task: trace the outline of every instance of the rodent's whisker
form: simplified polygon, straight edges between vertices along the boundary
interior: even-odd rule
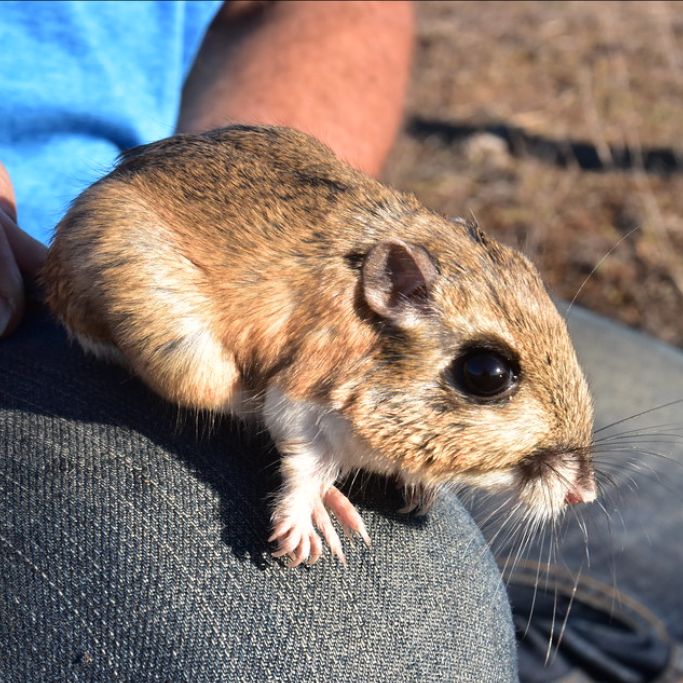
[[[538,525],[533,523],[529,523],[526,519],[528,511],[526,511],[520,520],[520,524],[523,529],[523,535],[518,547],[517,552],[507,558],[505,564],[501,573],[505,575],[510,557],[514,557],[510,570],[510,574],[512,574],[520,558],[533,538]],[[519,531],[520,526],[515,527],[515,534]]]
[[[609,537],[613,538],[614,536],[612,532],[612,515],[616,515],[621,523],[621,527],[624,532],[626,532],[626,523],[623,516],[620,511],[621,503],[618,502],[613,506],[611,515],[602,501],[596,500],[599,509],[603,512],[607,526],[607,532]],[[609,497],[604,501],[609,503]]]
[[[264,473],[279,467],[280,463],[276,460],[274,461],[269,463],[263,466],[259,471],[262,473]]]
[[[587,566],[590,567],[590,562],[591,560],[590,549],[588,531],[588,527],[580,509],[575,511],[578,517],[578,522],[584,526],[585,530],[585,554]]]
[[[548,664],[551,651],[557,613],[557,599],[558,593],[556,581],[554,591],[553,610],[550,629],[550,634],[546,651],[545,664]],[[549,545],[549,549],[547,562],[546,585],[546,591],[550,577],[550,567],[553,563],[555,554],[555,547],[553,542],[555,535],[555,530],[553,527],[553,533],[551,537],[551,542]]]
[[[510,496],[504,496],[499,505],[492,510],[487,511],[486,517],[481,520],[477,520],[478,525],[484,530],[489,526],[491,522],[497,522],[497,516],[502,510],[505,507],[510,503]],[[494,493],[490,493],[482,497],[483,504],[487,504],[492,499],[498,499],[498,496]],[[469,489],[470,496],[473,496],[473,490]],[[512,512],[508,510],[506,514],[510,514]]]
[[[619,239],[601,258],[586,277],[570,302],[564,314],[565,320],[568,319],[572,308],[585,286],[591,278],[608,257],[629,237],[642,227],[640,225],[633,228]]]
[[[670,434],[679,437],[683,432],[683,426],[679,423],[675,424],[671,424],[649,425],[611,434],[604,435],[592,442],[597,444],[607,442],[614,439],[644,436],[654,436],[662,434]]]
[[[557,656],[566,628],[568,620],[574,600],[583,569],[581,565],[576,575],[572,589],[570,599],[566,609],[565,616],[557,638],[555,653],[549,662],[552,664]],[[551,629],[550,643],[552,641],[553,634]],[[557,591],[554,598],[557,600]]]
[[[677,489],[670,485],[666,479],[662,478],[661,473],[655,470],[648,468],[643,464],[644,469],[638,469],[638,463],[629,463],[635,473],[642,477],[646,477],[654,483],[663,488],[666,492],[676,496],[680,496],[680,489]],[[622,470],[617,469],[616,473],[624,476],[618,483],[618,485],[625,485],[632,491],[637,492],[639,487],[637,479],[631,475],[624,475]],[[605,489],[605,493],[615,494],[618,491],[613,487],[612,489]]]
[[[618,471],[625,466],[635,471],[646,470],[652,472],[656,471],[654,467],[648,460],[649,453],[633,448],[622,448],[618,450],[603,451],[595,454],[593,461],[594,466],[598,466],[601,468],[610,467]]]
[[[593,444],[601,443],[609,440],[612,438],[626,436],[632,434],[638,435],[643,434],[659,434],[661,429],[670,429],[676,432],[683,432],[683,427],[678,423],[660,423],[662,424],[644,426],[631,429],[611,435],[606,435],[594,440]]]
[[[614,509],[614,511],[628,500],[626,493],[621,486],[625,481],[623,478],[617,485],[610,488],[605,488],[601,491],[602,507],[604,508],[606,504],[610,504]],[[597,499],[596,503],[600,503],[601,501]],[[632,476],[627,478],[632,481]]]
[[[348,484],[348,489],[349,497],[351,494],[354,486],[360,474],[361,471],[358,467],[354,472],[353,477],[349,485]]]
[[[594,430],[594,435],[601,433],[616,426],[645,415],[647,415],[657,411],[683,403],[683,398],[681,398],[655,406],[651,408],[618,420]]]
[[[611,539],[613,537],[612,530],[612,516],[603,502],[599,500],[596,500],[596,505],[597,503],[599,509],[603,512],[608,529],[608,535]],[[615,506],[611,512],[618,515],[618,506]],[[623,524],[623,516],[622,519],[622,526]]]
[[[589,538],[588,529],[585,521],[581,515],[579,510],[574,506],[571,507],[572,513],[581,532],[584,543],[585,556],[586,560],[586,565],[589,569],[590,567],[591,560],[590,555]]]
[[[612,489],[616,488],[619,482],[608,472],[601,469],[595,471],[597,483],[600,493],[600,495],[605,495]],[[617,473],[621,473],[621,469],[616,468]]]
[[[650,477],[658,481],[660,478],[660,473],[651,466],[644,462],[640,461],[628,461],[617,463],[600,463],[600,468],[596,471],[599,477],[607,478],[614,474],[615,478],[611,481],[612,485],[617,484],[624,481],[624,477],[633,480],[636,475]]]
[[[498,539],[500,535],[506,528],[510,521],[513,521],[512,529],[507,529],[506,533],[507,535],[502,537],[506,543],[511,539],[510,532],[514,533],[516,518],[516,513],[518,512],[522,505],[521,501],[518,501],[509,512],[505,520],[499,527],[489,542],[492,547],[495,547],[496,539]]]
[[[499,536],[497,532],[491,540],[490,544],[495,553],[504,548],[508,547],[514,539],[519,537],[520,529],[532,528],[532,523],[530,523],[528,514],[523,505],[516,503],[513,508],[508,519],[505,523],[512,520],[512,524],[507,528],[504,535]]]
[[[541,566],[541,559],[542,551],[545,541],[546,531],[547,531],[546,527],[541,527],[542,533],[540,541],[539,555],[538,560],[536,563],[536,576],[534,584],[534,588],[528,617],[524,632],[524,638],[527,634],[533,617],[537,598]]]
[[[596,454],[601,456],[610,455],[625,454],[630,455],[634,454],[649,456],[660,459],[666,462],[677,466],[682,467],[683,463],[674,458],[669,455],[649,449],[642,448],[636,445],[623,445],[625,446],[612,447],[608,450],[603,451]]]
[[[683,435],[680,434],[664,433],[658,433],[629,435],[608,440],[597,443],[594,450],[606,448],[613,446],[619,446],[624,443],[629,444],[655,444],[674,445],[683,441]]]
[[[499,575],[498,588],[513,574],[515,567],[526,548],[535,537],[538,529],[542,529],[545,534],[545,528],[535,523],[528,523],[528,510],[520,517],[518,516],[515,524],[512,530],[512,534],[508,534],[508,538],[505,542],[505,547],[513,537],[519,533],[520,528],[524,529],[524,536],[520,543],[516,552],[513,548],[506,556]],[[513,559],[512,565],[508,568],[511,559]]]
[[[488,515],[481,523],[482,525],[486,525],[497,515],[501,512],[503,508],[507,506],[510,502],[510,497],[505,497],[501,503],[492,511]],[[511,515],[514,509],[509,510],[505,513]]]

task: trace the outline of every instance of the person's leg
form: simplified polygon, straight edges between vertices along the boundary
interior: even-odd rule
[[[210,420],[184,415],[158,399],[122,370],[87,358],[43,315],[32,315],[12,338],[0,344],[0,558],[0,659],[6,683],[66,680],[111,681],[445,681],[502,682],[516,680],[515,646],[508,605],[496,566],[473,522],[454,497],[444,498],[425,522],[415,523],[367,508],[363,512],[374,546],[347,548],[348,568],[326,556],[314,568],[285,569],[268,556],[268,496],[275,484],[268,440],[225,420],[216,420],[209,435]]]
[[[676,642],[683,644],[683,582],[680,575],[683,558],[683,421],[683,352],[576,308],[569,317],[570,330],[593,392],[597,411],[595,462],[600,492],[597,503],[570,510],[554,532],[548,527],[520,558],[516,551],[526,538],[522,533],[496,550],[505,572],[520,640],[519,662],[522,681],[558,681],[579,669],[583,680],[647,680],[665,668],[679,670]],[[484,519],[487,512],[475,504],[473,511],[475,519]],[[552,633],[556,638],[562,632],[561,643],[548,644]],[[494,536],[498,528],[492,526],[487,535]]]
[[[683,643],[683,582],[680,575],[683,562],[683,418],[683,352],[579,309],[570,314],[569,322],[579,355],[594,393],[597,412],[595,465],[602,485],[601,505],[584,506],[580,511],[586,525],[590,555],[590,568],[587,563],[583,535],[571,515],[568,520],[569,532],[561,546],[561,556],[575,570],[582,565],[594,576],[641,600],[666,623],[672,636]]]

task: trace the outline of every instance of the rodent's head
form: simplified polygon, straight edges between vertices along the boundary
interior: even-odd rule
[[[555,517],[570,503],[592,501],[596,495],[590,450],[593,426],[592,402],[565,325],[548,295],[535,268],[523,255],[490,239],[472,224],[440,222],[437,230],[417,231],[421,242],[390,239],[376,243],[364,256],[358,296],[368,308],[378,331],[377,359],[348,411],[355,427],[374,449],[400,464],[401,470],[417,483],[465,482],[490,488],[513,487],[532,514],[539,518]]]

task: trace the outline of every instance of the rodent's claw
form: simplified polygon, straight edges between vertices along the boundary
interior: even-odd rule
[[[297,529],[288,529],[280,536],[275,536],[271,537],[272,541],[278,541],[278,548],[271,553],[275,557],[280,557],[291,554],[300,545],[301,536],[296,533]]]
[[[303,563],[313,564],[319,559],[322,549],[322,542],[310,523],[308,529],[303,529],[291,520],[285,520],[278,525],[268,541],[273,542],[277,541],[278,547],[271,553],[274,558],[288,557],[290,561],[288,566],[295,567]]]
[[[364,523],[359,513],[350,501],[334,486],[329,489],[323,498],[324,505],[333,513],[336,518],[342,525],[346,534],[351,537],[357,534],[362,538],[366,546],[370,547],[371,542]]]
[[[307,561],[307,565],[311,566],[317,562],[321,555],[323,547],[322,542],[317,533],[313,533],[310,538],[311,546],[311,550],[310,555]]]
[[[436,499],[436,488],[420,484],[418,485],[402,485],[405,505],[397,511],[401,514],[413,514],[416,516],[425,516],[431,509]]]
[[[311,543],[310,539],[311,535],[315,535],[315,531],[308,534],[303,534],[298,545],[297,546],[295,552],[289,554],[290,562],[290,567],[296,567],[308,560],[310,555]]]
[[[414,512],[418,507],[418,503],[414,501],[409,502],[405,502],[407,503],[396,511],[400,514],[410,514]]]
[[[288,520],[284,520],[274,527],[273,533],[272,533],[267,542],[272,543],[281,538],[289,535],[293,530],[293,524]]]
[[[337,557],[342,564],[346,566],[346,559],[342,547],[340,539],[335,529],[329,514],[321,501],[316,507],[313,513],[313,522],[321,533],[333,556]]]

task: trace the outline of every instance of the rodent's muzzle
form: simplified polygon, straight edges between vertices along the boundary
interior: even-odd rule
[[[569,505],[592,502],[598,497],[590,449],[586,447],[557,447],[541,448],[523,459],[518,465],[524,483],[531,485],[534,490],[539,486],[556,501],[553,507],[560,504]]]

